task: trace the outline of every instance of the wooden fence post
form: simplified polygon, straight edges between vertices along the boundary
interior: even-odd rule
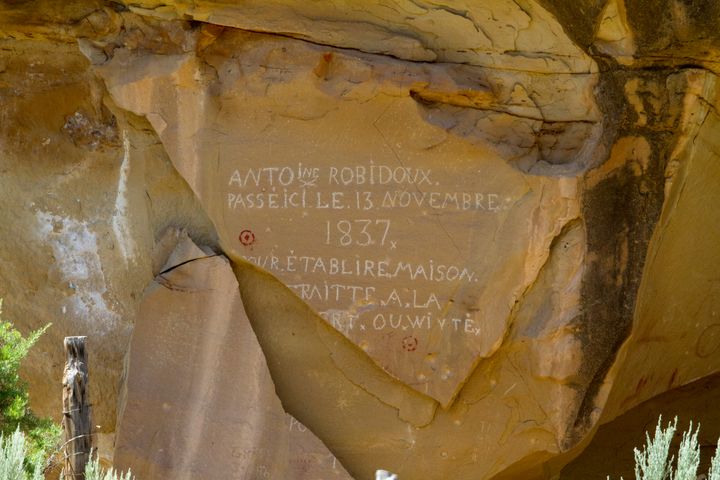
[[[65,448],[63,473],[67,480],[85,479],[84,470],[90,456],[92,447],[90,405],[87,386],[88,379],[87,355],[85,345],[87,337],[83,336],[65,337],[64,344],[66,355],[66,362],[63,379],[63,424]]]

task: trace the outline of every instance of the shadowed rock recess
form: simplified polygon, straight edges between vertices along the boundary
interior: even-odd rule
[[[590,445],[598,428],[649,399],[720,371],[720,97],[720,6],[714,1],[532,0],[398,0],[373,2],[316,0],[78,1],[17,1],[0,3],[0,292],[6,316],[26,331],[53,322],[24,365],[35,411],[56,417],[61,410],[57,379],[63,367],[61,340],[65,335],[88,335],[96,443],[102,457],[147,479],[370,479],[379,468],[413,479],[570,479],[593,470]],[[614,459],[597,454],[609,474]]]

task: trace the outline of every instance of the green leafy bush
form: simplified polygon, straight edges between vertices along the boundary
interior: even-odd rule
[[[688,431],[684,432],[678,451],[678,458],[674,468],[674,456],[668,458],[671,441],[675,433],[677,425],[677,417],[663,429],[662,424],[662,418],[660,416],[653,439],[646,432],[646,444],[641,450],[636,448],[634,452],[635,460],[635,480],[696,480],[700,459],[700,448],[697,439],[700,425],[693,431],[693,425],[691,421]],[[718,440],[718,447],[712,460],[707,480],[720,480],[720,440]]]
[[[27,355],[30,349],[49,326],[32,333],[27,337],[23,337],[10,323],[5,321],[0,316],[0,433],[6,440],[6,446],[19,447],[14,441],[20,442],[16,431],[24,433],[22,438],[23,446],[27,451],[26,456],[25,467],[28,472],[33,472],[33,467],[48,458],[50,453],[58,447],[61,431],[60,426],[47,419],[37,417],[28,407],[29,400],[26,383],[19,376],[20,365]],[[0,315],[2,303],[0,299]]]

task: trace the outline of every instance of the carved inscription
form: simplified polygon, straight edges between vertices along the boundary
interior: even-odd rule
[[[477,191],[457,188],[458,184],[445,184],[431,168],[415,168],[371,163],[351,167],[295,165],[232,169],[226,177],[226,208],[230,215],[245,217],[251,212],[262,211],[262,216],[283,218],[298,225],[296,245],[306,244],[310,247],[282,248],[272,230],[261,224],[249,225],[239,233],[239,247],[245,259],[286,279],[292,279],[287,284],[304,300],[317,308],[321,316],[350,338],[361,332],[409,332],[421,330],[477,336],[482,335],[482,321],[468,312],[461,316],[447,316],[445,306],[450,299],[443,287],[480,282],[478,272],[463,262],[462,256],[452,255],[453,261],[447,261],[442,249],[452,249],[442,222],[444,216],[465,213],[490,216],[508,209],[513,199],[492,191]],[[408,353],[419,351],[420,339],[402,334],[397,339],[397,348]],[[417,256],[417,243],[438,247],[435,255]]]
[[[197,176],[195,187],[205,199],[224,244],[231,253],[271,273],[332,326],[369,355],[378,366],[416,390],[447,404],[481,357],[490,355],[500,345],[510,323],[513,307],[534,278],[560,219],[570,211],[559,197],[555,181],[524,174],[497,155],[421,119],[414,100],[381,97],[359,108],[352,102],[338,104],[338,110],[309,121],[280,116],[271,123],[255,123],[240,116],[223,117],[236,131],[218,122],[217,131],[228,131],[228,136],[217,135],[217,143],[208,142],[203,155],[211,175]]]

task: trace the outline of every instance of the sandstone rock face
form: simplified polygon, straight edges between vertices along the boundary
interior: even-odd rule
[[[455,81],[438,68],[401,69],[397,62],[341,53],[290,41],[228,33],[202,52],[221,77],[215,80],[203,78],[201,62],[194,54],[170,58],[122,53],[99,69],[116,103],[151,120],[179,169],[195,191],[216,225],[224,250],[270,271],[392,375],[447,407],[479,359],[494,354],[506,333],[512,307],[538,274],[554,237],[579,213],[576,178],[527,176],[491,151],[432,123],[437,109],[419,107],[412,95],[414,84],[429,85],[421,91],[440,89],[444,82],[455,88]],[[568,99],[566,108],[554,104],[555,111],[569,110],[589,122],[598,116],[593,104],[573,106]],[[504,91],[496,98],[491,90],[475,93],[501,109],[525,109],[502,104]],[[484,126],[508,115],[492,113],[473,119]],[[329,69],[325,78],[317,78],[317,68]],[[522,128],[516,122],[504,120],[506,128]],[[501,91],[502,78],[489,79]],[[193,123],[181,120],[192,111]],[[273,105],[266,106],[270,89]],[[241,65],[227,52],[242,58]],[[453,88],[444,95],[458,95]],[[343,92],[339,100],[332,92]]]
[[[26,329],[54,322],[26,369],[38,411],[57,413],[59,401],[47,379],[62,367],[61,337],[71,334],[90,335],[95,411],[102,454],[148,478],[349,478],[370,478],[378,467],[407,478],[550,478],[583,449],[599,426],[657,394],[718,370],[716,272],[720,264],[714,204],[720,191],[715,132],[717,128],[716,34],[698,9],[669,1],[662,12],[620,0],[451,2],[383,2],[361,6],[351,2],[125,2],[2,6],[0,195],[7,206],[0,215],[0,290],[8,315]]]
[[[232,472],[232,478],[285,478],[289,479],[332,478],[350,478],[326,448],[299,422],[284,412],[277,396],[263,355],[244,312],[236,279],[227,260],[211,251],[199,248],[184,234],[162,271],[148,288],[140,307],[129,352],[126,387],[113,462],[122,469],[131,468],[139,478],[221,478]]]
[[[688,107],[681,121],[682,133],[670,156],[666,171],[665,198],[662,213],[650,244],[643,278],[638,295],[636,314],[637,324],[619,354],[620,360],[611,374],[617,386],[613,388],[603,415],[609,419],[666,390],[692,381],[715,372],[720,358],[718,338],[720,334],[720,299],[718,295],[717,266],[720,259],[720,251],[716,246],[720,240],[719,215],[711,206],[720,201],[720,166],[716,160],[718,149],[718,114],[714,107],[718,102],[717,77],[707,72],[695,71],[687,75],[688,89],[684,99]],[[698,228],[700,214],[711,222],[706,227]]]

